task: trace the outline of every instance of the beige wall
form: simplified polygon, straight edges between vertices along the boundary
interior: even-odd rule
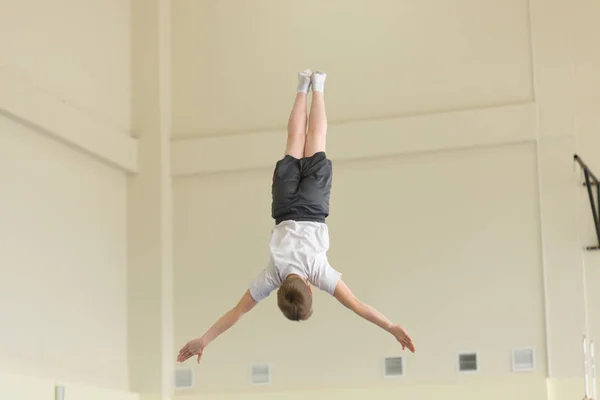
[[[266,391],[259,389],[246,390],[244,394],[238,392],[198,397],[183,395],[177,397],[184,400],[199,398],[207,398],[213,400],[233,400],[241,398],[253,400],[258,399],[276,400],[274,399],[298,400],[308,398],[323,400],[337,398],[353,400],[367,400],[375,398],[385,400],[392,400],[400,398],[407,398],[421,400],[443,397],[453,399],[476,399],[483,398],[495,400],[510,399],[546,399],[547,390],[543,379],[530,379],[521,377],[519,378],[490,380],[466,379],[451,384],[445,383],[440,383],[424,385],[417,385],[390,383],[377,387],[372,386],[366,387],[356,387],[332,389],[306,389],[291,391]],[[570,397],[559,397],[561,399]]]
[[[29,0],[0,0],[0,65],[4,73],[9,73],[16,79],[23,80],[40,90],[60,99],[84,113],[124,134],[130,129],[130,44],[129,40],[130,22],[129,1],[113,0],[95,0],[83,2],[75,0],[55,0],[51,1]]]
[[[214,1],[175,0],[173,4],[174,134],[180,137],[257,130],[282,126],[289,112],[291,91],[295,86],[294,70],[308,68],[322,68],[331,74],[328,86],[329,117],[333,121],[341,121],[433,112],[528,101],[532,98],[531,56],[529,35],[528,2],[524,0],[487,1],[459,0],[450,3],[431,1],[400,2],[393,0],[359,1],[330,0],[325,2],[312,0],[294,4],[269,0],[243,1]]]
[[[534,146],[528,144],[357,162],[336,162],[330,220],[331,243],[330,262],[344,274],[344,279],[360,297],[409,329],[417,342],[418,354],[406,356],[408,382],[427,383],[456,379],[456,353],[462,350],[480,350],[483,376],[501,378],[510,374],[510,353],[513,348],[533,346],[538,350],[537,365],[545,365],[544,310]],[[266,264],[269,223],[269,180],[272,170],[181,179],[175,183],[176,341],[198,335],[243,294],[248,282]],[[247,386],[248,365],[259,361],[274,363],[274,389],[301,389],[304,385],[329,388],[360,384],[381,385],[380,365],[384,357],[400,354],[395,339],[347,312],[329,296],[318,293],[314,316],[308,324],[288,324],[277,309],[273,295],[239,325],[209,348],[197,377],[197,386],[209,391],[224,388],[240,390]]]
[[[5,117],[0,117],[0,146],[3,150],[0,171],[3,180],[0,235],[4,248],[0,257],[0,263],[12,272],[6,271],[0,284],[2,338],[0,345],[1,363],[4,370],[56,378],[76,380],[119,388],[127,388],[126,325],[126,244],[125,240],[126,194],[125,178],[122,173],[112,170],[55,142],[49,140]],[[89,362],[92,348],[94,361]]]
[[[419,343],[419,354],[407,356],[407,376],[398,386],[380,377],[380,359],[399,350],[385,334],[350,315],[327,296],[318,293],[314,322],[298,326],[285,323],[271,298],[208,349],[202,365],[188,364],[196,372],[197,388],[178,392],[182,398],[197,398],[199,393],[252,393],[247,371],[252,361],[273,363],[273,394],[318,388],[325,397],[342,395],[341,387],[357,387],[343,396],[363,398],[358,387],[367,386],[384,398],[388,386],[394,395],[426,396],[435,387],[415,386],[426,382],[478,385],[504,398],[566,398],[583,395],[580,342],[583,331],[597,332],[597,257],[580,249],[594,240],[589,209],[571,158],[577,151],[595,168],[600,124],[593,111],[600,102],[600,59],[593,50],[600,37],[594,18],[600,17],[600,8],[592,1],[458,1],[445,8],[440,2],[305,2],[298,4],[265,1],[245,2],[199,2],[180,0],[173,2],[173,134],[175,289],[175,341],[181,343],[201,333],[242,294],[249,280],[265,265],[269,229],[270,177],[285,142],[285,126],[295,86],[295,71],[305,68],[322,68],[329,73],[326,93],[330,122],[328,151],[336,166],[330,223],[332,235],[331,260],[361,297],[409,328]],[[525,346],[536,347],[537,372],[520,376],[510,372],[510,349]],[[467,382],[455,372],[455,355],[460,350],[478,350],[482,357],[482,370]],[[510,394],[511,385],[525,385]]]
[[[0,2],[0,149],[4,189],[0,211],[12,223],[0,225],[0,238],[14,244],[0,255],[0,264],[25,266],[1,281],[7,339],[1,348],[0,398],[52,398],[52,386],[69,381],[70,398],[131,398],[127,390],[142,392],[144,399],[170,399],[175,352],[179,345],[202,332],[243,293],[250,279],[265,265],[269,228],[270,176],[285,142],[285,125],[295,86],[296,70],[319,67],[330,73],[326,90],[330,122],[329,149],[336,171],[330,223],[332,235],[331,260],[361,297],[408,327],[418,343],[419,353],[407,356],[407,376],[399,381],[380,378],[381,358],[399,351],[391,338],[353,316],[322,293],[317,294],[317,312],[310,324],[290,325],[278,314],[272,297],[208,349],[202,365],[186,364],[196,371],[197,388],[176,393],[178,398],[317,398],[427,398],[449,396],[460,398],[563,399],[583,397],[579,344],[583,331],[599,337],[598,254],[580,251],[594,240],[587,201],[571,159],[578,151],[597,172],[600,168],[595,153],[600,146],[600,59],[598,55],[600,4],[593,0],[509,0],[437,2],[357,1],[316,2],[155,0],[78,2],[73,0]],[[527,375],[510,373],[510,349],[534,345],[538,370]],[[247,384],[250,361],[273,362],[274,386],[258,389]],[[479,350],[483,370],[467,377],[455,374],[455,355],[460,350]],[[40,316],[24,325],[13,318],[20,309]],[[97,335],[99,349],[93,362],[85,347]],[[52,212],[37,207],[39,199],[55,205]],[[26,270],[43,277],[30,283]],[[16,345],[34,343],[38,352]],[[55,295],[52,288],[69,283]]]
[[[92,389],[98,387],[127,392],[129,384],[127,345],[127,178],[124,172],[131,167],[134,153],[130,136],[130,14],[128,1],[19,1],[1,0],[0,5],[0,178],[2,182],[0,209],[0,240],[3,245],[0,254],[0,338],[0,398],[54,398],[53,384],[74,381],[79,386],[70,386],[70,398],[119,398],[114,392]]]
[[[59,381],[51,379],[42,379],[30,376],[0,373],[0,397],[13,400],[54,400],[57,398],[56,393],[56,386],[58,385],[62,388],[66,399],[71,400],[138,400],[140,396],[119,390],[109,389],[105,387],[89,385],[84,385],[67,381]]]

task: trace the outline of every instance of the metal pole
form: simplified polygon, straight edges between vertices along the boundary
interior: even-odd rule
[[[598,240],[600,241],[600,220],[594,199],[591,183],[590,176],[591,173],[586,168],[585,173],[585,178],[587,186],[590,203],[592,211],[595,228]],[[600,243],[597,244],[600,246]],[[599,193],[600,196],[600,190]]]
[[[577,154],[574,157],[575,161],[577,161],[583,170],[588,171],[595,184],[598,184],[599,180],[591,171],[590,169]]]
[[[592,399],[594,400],[598,400],[597,394],[596,373],[595,352],[595,346],[594,341],[590,341],[590,358],[592,382]]]
[[[585,376],[584,374],[585,390],[585,398],[589,400],[589,379],[588,358],[588,343],[587,338],[585,335],[583,339],[584,370]]]

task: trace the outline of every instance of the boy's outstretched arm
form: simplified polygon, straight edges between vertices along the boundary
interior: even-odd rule
[[[334,292],[334,296],[340,303],[360,316],[392,334],[398,341],[402,345],[403,349],[408,348],[411,352],[415,353],[415,347],[410,337],[404,329],[399,325],[395,324],[390,321],[382,314],[374,308],[360,301],[352,292],[344,282],[340,280],[337,284]]]
[[[241,317],[253,308],[257,303],[250,294],[249,289],[240,300],[235,307],[230,310],[218,319],[202,337],[189,341],[180,351],[177,360],[179,362],[183,362],[196,355],[198,356],[198,362],[199,362],[206,346],[240,320]]]

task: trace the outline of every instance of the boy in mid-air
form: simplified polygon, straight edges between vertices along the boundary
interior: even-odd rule
[[[329,202],[332,178],[332,164],[325,154],[327,125],[324,97],[325,72],[306,70],[298,74],[298,83],[296,99],[288,123],[287,143],[284,157],[276,163],[272,184],[272,216],[275,222],[270,241],[270,259],[266,268],[253,280],[248,289],[236,306],[220,317],[204,335],[187,343],[179,352],[178,361],[183,362],[197,354],[199,362],[204,350],[208,344],[239,321],[242,316],[277,289],[277,304],[284,316],[291,321],[306,321],[312,314],[312,285],[328,293],[343,305],[358,315],[392,334],[402,346],[414,352],[415,348],[410,337],[402,327],[389,321],[384,315],[358,299],[341,279],[341,274],[330,266],[326,254],[329,248],[328,228],[325,221],[329,213]],[[313,95],[307,130],[307,95],[312,86]]]

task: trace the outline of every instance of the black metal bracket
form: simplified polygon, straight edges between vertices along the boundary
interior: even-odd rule
[[[576,153],[573,159],[579,164],[583,171],[585,179],[583,185],[587,188],[594,224],[597,236],[598,244],[595,246],[588,246],[586,250],[600,250],[600,184],[598,179],[581,158]]]

